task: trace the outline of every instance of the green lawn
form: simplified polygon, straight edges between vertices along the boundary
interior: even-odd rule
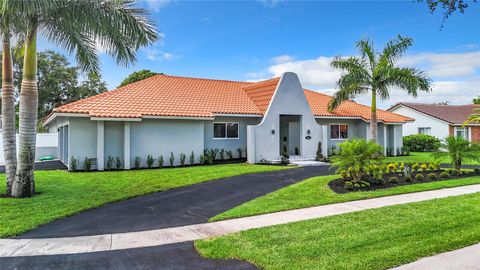
[[[258,165],[236,164],[228,165],[202,166],[168,169],[138,170],[111,172],[70,173],[65,171],[39,171],[35,172],[36,182],[36,189],[40,194],[32,198],[21,199],[5,198],[0,198],[0,237],[7,237],[21,233],[57,219],[71,215],[112,202],[150,193],[226,177],[250,173],[285,169],[287,167]],[[5,187],[3,184],[0,188],[0,193],[5,194]]]
[[[385,158],[385,162],[397,162],[416,163],[427,163],[435,161],[436,160],[432,157],[432,153],[428,152],[411,152],[409,156],[407,156],[389,157]],[[463,163],[466,165],[480,165],[480,163],[479,162],[471,161],[470,160]],[[451,163],[450,159],[446,158],[443,158],[439,160],[442,163],[449,164]]]
[[[308,179],[253,200],[213,217],[210,221],[215,221],[234,218],[238,217],[249,216],[267,213],[308,207],[371,198],[422,191],[480,183],[480,177],[475,177],[416,184],[405,186],[400,186],[387,189],[372,191],[352,192],[344,194],[338,194],[329,189],[328,182],[340,176],[320,176]]]
[[[223,237],[195,242],[197,250],[205,257],[215,259],[244,259],[266,270],[297,269],[301,270],[318,269],[384,269],[414,261],[419,258],[442,252],[456,249],[480,242],[480,193],[475,194],[383,208],[282,225],[247,231]]]

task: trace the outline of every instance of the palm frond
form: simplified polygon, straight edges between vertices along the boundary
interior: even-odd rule
[[[362,58],[368,60],[370,68],[372,71],[374,69],[377,63],[376,55],[373,46],[373,41],[370,39],[364,39],[359,41],[358,41],[356,46],[359,50],[361,54]]]
[[[425,73],[414,68],[401,67],[397,67],[387,66],[382,73],[382,78],[380,84],[381,86],[386,88],[393,87],[397,87],[404,90],[408,93],[414,97],[418,97],[418,91],[431,92],[431,80]]]
[[[329,101],[328,106],[328,111],[331,112],[337,108],[343,102],[347,100],[349,100],[358,95],[367,93],[370,89],[365,86],[360,84],[354,83],[349,84],[351,85],[347,85],[340,89],[334,94],[332,99]]]
[[[391,40],[387,43],[380,56],[380,61],[384,60],[391,64],[395,63],[398,58],[400,58],[413,43],[413,39],[409,37],[404,37],[400,35],[399,34],[396,38]]]

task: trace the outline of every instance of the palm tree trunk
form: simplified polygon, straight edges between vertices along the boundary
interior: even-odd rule
[[[372,98],[371,111],[370,130],[370,140],[376,143],[378,143],[377,139],[378,135],[377,124],[377,118],[376,99],[376,92],[373,88],[372,90]]]
[[[18,162],[16,176],[12,190],[12,196],[17,197],[29,197],[33,196],[35,192],[34,171],[34,167],[36,140],[37,117],[38,103],[37,68],[37,57],[36,40],[37,32],[35,26],[27,36],[25,47],[23,74],[20,97],[19,132],[19,145]]]
[[[13,66],[10,43],[10,35],[8,31],[4,31],[3,38],[2,73],[2,91],[1,95],[2,131],[3,146],[5,166],[6,176],[6,195],[11,196],[12,187],[15,177],[17,161],[16,156],[16,143],[15,120],[15,101],[13,79]]]

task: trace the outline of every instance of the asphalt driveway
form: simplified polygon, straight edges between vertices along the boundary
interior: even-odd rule
[[[156,193],[124,201],[110,204],[44,225],[17,238],[38,238],[80,236],[148,230],[189,225],[207,222],[209,218],[248,201],[313,176],[333,174],[328,166],[313,166],[311,167],[301,167],[288,170],[253,174],[237,176]],[[4,258],[0,258],[1,269],[199,269],[258,269],[246,262],[236,260],[222,261],[204,259],[197,254],[193,246],[193,241],[178,244],[149,248],[82,254]]]

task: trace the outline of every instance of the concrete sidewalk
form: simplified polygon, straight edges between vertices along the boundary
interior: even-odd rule
[[[430,257],[426,257],[414,262],[391,269],[394,270],[461,270],[476,270],[480,269],[480,244],[476,244],[471,246],[449,252],[438,254]]]
[[[0,257],[38,256],[44,255],[74,254],[148,247],[159,246],[196,240],[233,233],[246,230],[293,222],[330,216],[389,206],[462,195],[480,192],[480,184],[473,185],[414,193],[341,203],[301,209],[274,213],[215,222],[145,231],[70,237],[32,239],[0,239]]]

